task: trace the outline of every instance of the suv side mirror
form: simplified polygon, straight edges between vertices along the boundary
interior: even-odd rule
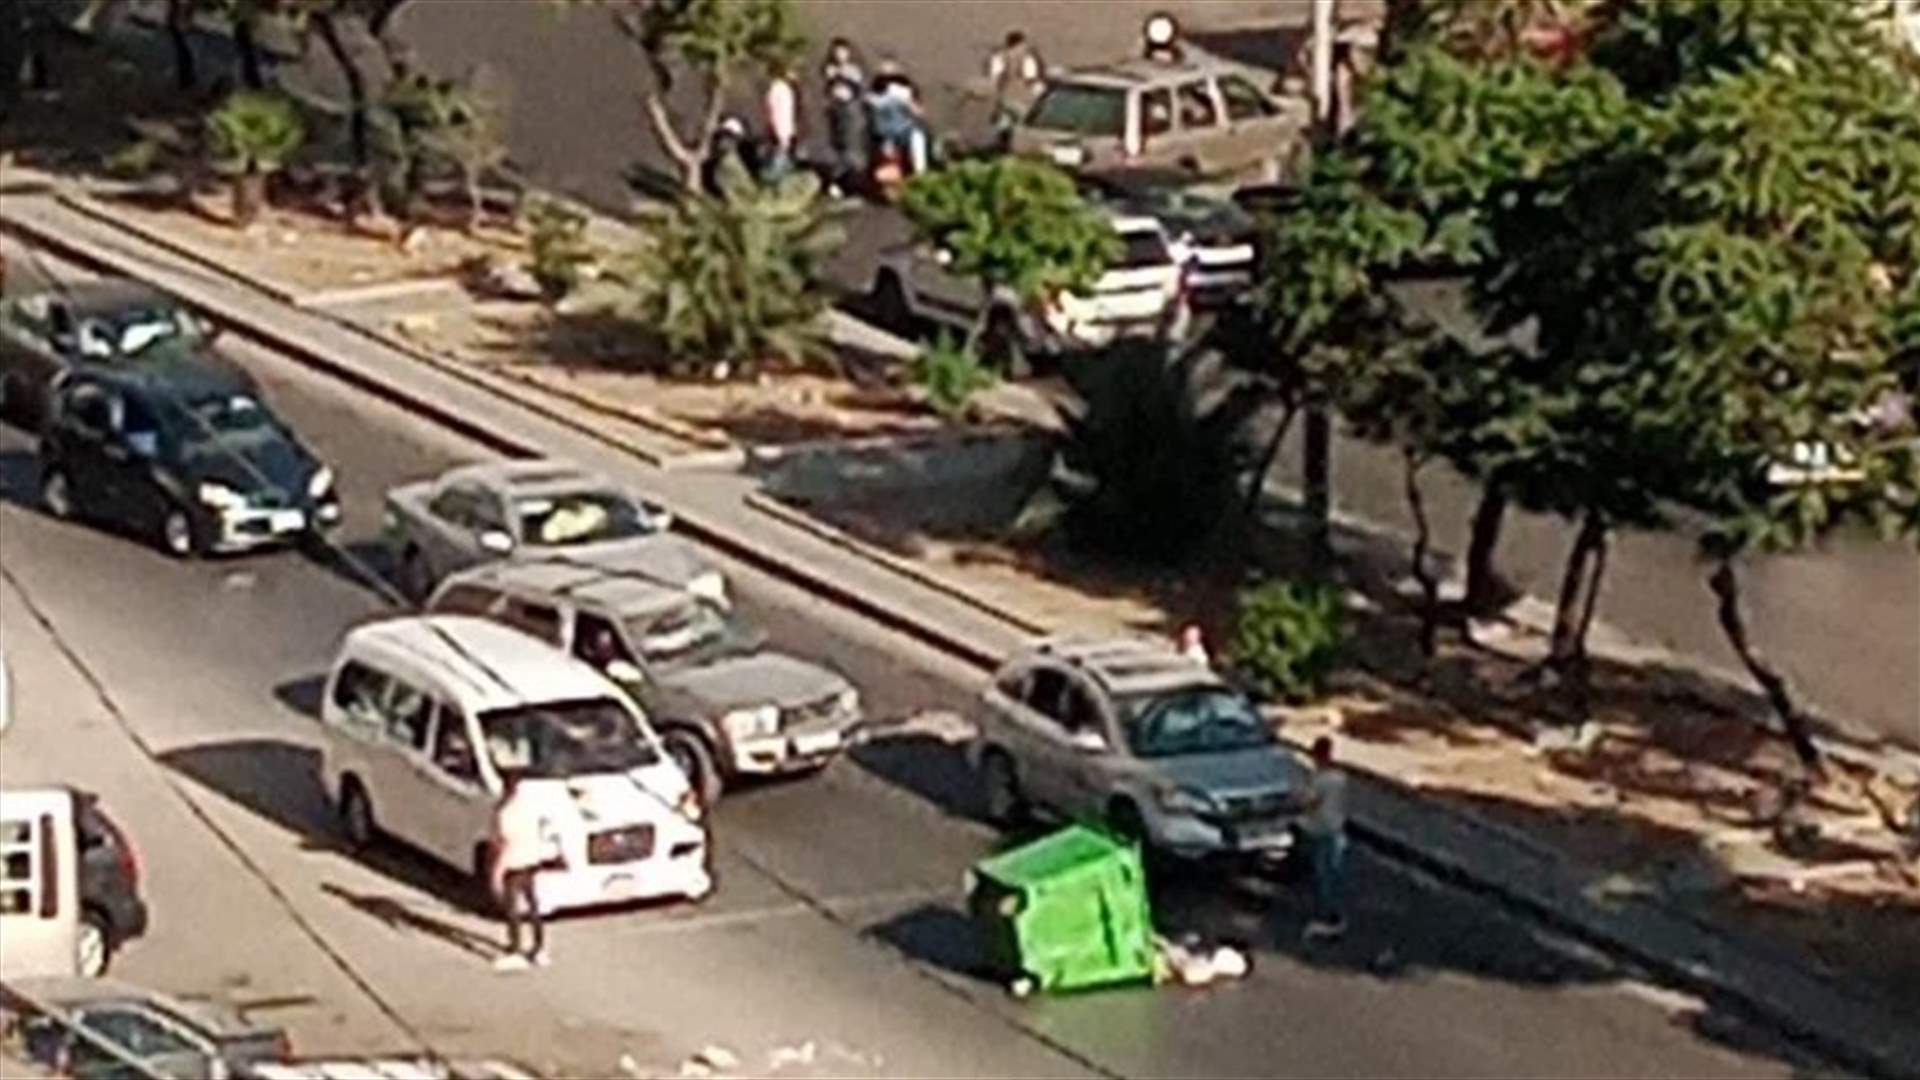
[[[487,529],[479,534],[479,543],[483,550],[496,554],[504,555],[513,551],[515,546],[513,538],[504,530],[496,529]]]
[[[1097,732],[1091,730],[1083,729],[1070,734],[1069,741],[1076,750],[1084,754],[1098,754],[1105,753],[1110,749],[1106,739]]]

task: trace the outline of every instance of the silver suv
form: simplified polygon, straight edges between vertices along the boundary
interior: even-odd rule
[[[491,563],[447,577],[428,603],[428,611],[482,616],[524,631],[589,663],[635,697],[704,804],[712,804],[728,783],[744,776],[796,773],[824,768],[847,746],[864,721],[859,694],[849,681],[834,671],[763,647],[765,638],[708,598],[690,596],[674,581],[651,576],[642,559],[602,556],[592,560],[563,558]]]
[[[1222,855],[1277,857],[1291,848],[1299,794],[1307,777],[1306,767],[1278,742],[1270,725],[1251,701],[1209,669],[1158,643],[1126,639],[1047,641],[1007,662],[983,695],[983,716],[971,755],[985,787],[988,813],[999,823],[1014,823],[1034,809],[1067,819],[1102,819],[1159,851],[1183,857]]]

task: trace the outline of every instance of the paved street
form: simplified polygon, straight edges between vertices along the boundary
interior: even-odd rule
[[[1401,868],[1363,859],[1356,872],[1357,930],[1341,947],[1308,951],[1298,945],[1299,898],[1267,887],[1185,883],[1159,898],[1162,923],[1238,935],[1257,947],[1252,980],[1214,993],[1124,992],[1019,1005],[971,974],[976,955],[954,909],[960,872],[994,841],[971,817],[971,792],[951,750],[926,736],[880,742],[816,780],[747,790],[716,813],[721,889],[707,904],[565,920],[556,934],[557,967],[509,985],[483,969],[496,929],[455,902],[461,883],[405,855],[355,861],[333,850],[315,778],[314,685],[342,628],[381,604],[351,577],[292,552],[198,564],[173,563],[134,540],[50,521],[33,509],[30,442],[11,430],[0,437],[0,565],[159,761],[146,769],[120,745],[118,767],[93,741],[125,737],[103,721],[73,725],[67,740],[9,735],[7,761],[51,747],[98,764],[71,773],[130,806],[126,819],[155,880],[156,931],[127,952],[123,971],[170,989],[222,990],[241,972],[267,992],[320,999],[285,1016],[303,1049],[339,1050],[417,1040],[449,1054],[514,1056],[549,1069],[607,1074],[627,1054],[643,1069],[666,1069],[709,1041],[731,1046],[757,1072],[773,1049],[816,1040],[816,1072],[835,1075],[1783,1075],[1800,1064],[1749,1030],[1636,982],[1630,975]],[[240,348],[279,410],[341,474],[350,547],[370,537],[384,488],[480,452],[268,351]],[[834,662],[860,684],[875,712],[893,717],[964,706],[972,673],[774,581],[733,565],[743,606],[786,649]],[[350,987],[239,941],[272,941],[286,920],[332,955]],[[156,776],[179,784],[219,843],[157,809]],[[67,709],[40,711],[38,659],[22,688],[22,725],[58,725]],[[9,656],[23,630],[16,598],[7,599]],[[199,875],[220,879],[220,891],[193,889]],[[69,775],[61,757],[35,775]]]

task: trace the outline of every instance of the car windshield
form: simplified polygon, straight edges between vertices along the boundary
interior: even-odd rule
[[[662,665],[676,665],[696,662],[731,651],[750,636],[727,613],[716,605],[702,600],[691,600],[665,611],[627,619],[626,627],[629,638],[649,662]]]
[[[1131,717],[1128,727],[1129,740],[1135,755],[1144,758],[1225,752],[1273,745],[1275,739],[1270,725],[1244,696],[1221,687],[1203,687],[1126,705]]]
[[[258,399],[246,394],[221,394],[175,404],[175,408],[167,411],[182,442],[191,448],[232,440],[263,441],[282,437],[282,432],[275,418]]]
[[[651,516],[633,500],[615,491],[602,490],[582,491],[515,498],[512,505],[527,543],[546,546],[567,546],[642,536],[657,531]]]
[[[1036,103],[1026,118],[1026,124],[1033,128],[1081,135],[1119,137],[1123,135],[1126,121],[1126,94],[1122,89],[1060,82],[1050,87]]]
[[[624,772],[656,763],[658,756],[651,742],[644,737],[631,712],[611,697],[575,701],[544,703],[482,713],[479,718],[495,768],[503,773],[518,772],[535,778],[554,779],[597,773]]]
[[[208,336],[201,324],[188,311],[165,304],[131,306],[113,312],[89,316],[80,325],[81,348],[87,355],[101,357],[135,357],[161,344],[193,344]]]

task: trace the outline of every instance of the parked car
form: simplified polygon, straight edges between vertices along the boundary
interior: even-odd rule
[[[1183,335],[1189,320],[1183,285],[1183,267],[1160,224],[1150,217],[1116,215],[1110,218],[1122,244],[1121,256],[1084,295],[1062,293],[1033,307],[1007,287],[985,293],[979,281],[950,271],[951,253],[925,244],[907,244],[882,253],[871,287],[871,302],[882,318],[897,325],[923,319],[965,333],[985,314],[986,324],[981,346],[984,356],[998,364],[1014,364],[1030,355],[1064,353],[1100,347],[1122,336]]]
[[[1174,259],[1184,267],[1187,298],[1196,307],[1218,307],[1239,299],[1252,284],[1259,242],[1259,224],[1252,214],[1227,195],[1218,195],[1193,187],[1192,178],[1174,170],[1131,169],[1087,174],[1079,178],[1083,193],[1120,213],[1154,218],[1165,230]]]
[[[250,1065],[282,1059],[291,1051],[285,1030],[254,1023],[236,1009],[208,1000],[175,997],[110,979],[45,977],[16,980],[0,987],[0,1001],[7,1011],[23,1018],[23,1042],[29,1059],[77,1080],[142,1080],[149,1076],[191,1077],[197,1080],[231,1080],[249,1075]]]
[[[840,674],[789,655],[764,649],[764,637],[708,599],[695,597],[624,568],[620,560],[604,559],[595,564],[567,561],[498,563],[446,578],[427,606],[430,611],[485,616],[525,630],[597,667],[638,699],[660,733],[664,745],[705,803],[711,804],[728,784],[746,775],[772,775],[820,769],[833,761],[863,719],[858,690]]]
[[[394,837],[484,882],[492,818],[507,774],[521,775],[523,791],[544,801],[559,832],[558,852],[536,872],[533,895],[542,912],[666,897],[704,898],[713,889],[701,804],[642,712],[598,671],[529,635],[484,618],[430,614],[390,618],[356,627],[346,635],[327,681],[321,709],[325,739],[323,775],[347,843],[363,849],[383,836]]]
[[[137,853],[126,833],[101,809],[97,796],[81,792],[75,802],[79,860],[80,916],[76,949],[78,974],[94,978],[106,973],[116,952],[127,942],[146,933],[150,914],[140,891],[140,870]]]
[[[82,366],[61,375],[40,444],[42,504],[60,518],[88,517],[114,522],[153,538],[164,551],[179,557],[244,550],[300,538],[336,525],[341,515],[333,475],[270,410],[247,381],[222,368],[183,358],[131,367]]]
[[[1273,85],[1272,74],[1194,50],[1186,60],[1165,63],[1136,58],[1112,65],[1068,70],[1049,77],[1046,90],[1012,132],[1013,152],[1042,156],[1063,167],[1078,170],[1148,167],[1175,168],[1196,176],[1254,176],[1271,181],[1283,176],[1311,121],[1311,106],[1303,98],[1274,96],[1262,88]]]
[[[171,297],[144,284],[124,279],[106,279],[11,297],[0,303],[0,416],[10,416],[31,425],[44,419],[53,381],[63,372],[84,364],[122,365],[189,357],[239,370],[209,348],[219,332],[217,327]]]
[[[1070,819],[1101,819],[1159,851],[1179,856],[1282,856],[1292,845],[1298,797],[1307,776],[1305,766],[1280,743],[1254,703],[1207,667],[1162,644],[1128,639],[1047,641],[1008,660],[983,694],[980,730],[971,751],[993,819],[1009,823],[1037,810]]]
[[[385,528],[397,557],[401,588],[415,600],[425,600],[442,577],[468,567],[511,556],[526,558],[618,556],[629,565],[644,565],[650,574],[723,604],[728,601],[724,577],[690,542],[669,534],[671,514],[622,490],[607,478],[554,459],[473,464],[452,469],[436,479],[400,486],[387,493]]]

